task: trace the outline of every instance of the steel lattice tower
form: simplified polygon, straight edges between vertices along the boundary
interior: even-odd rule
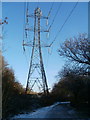
[[[40,33],[43,32],[49,32],[45,30],[41,30],[40,24],[40,20],[43,19],[48,19],[47,17],[43,17],[40,8],[36,8],[34,12],[34,15],[28,15],[27,13],[27,17],[33,17],[34,19],[34,27],[33,31],[34,33],[34,37],[32,46],[32,50],[30,64],[28,76],[27,81],[26,90],[26,94],[29,88],[31,89],[29,90],[33,90],[34,85],[37,84],[39,88],[40,89],[46,94],[50,93],[48,92],[48,88],[46,76],[44,68],[43,60],[42,55],[42,49],[41,51],[42,46],[40,40]],[[25,43],[23,43],[23,46],[28,46],[31,44]],[[29,28],[25,28],[26,32],[27,31],[31,30],[30,31],[32,30]],[[45,46],[43,47],[47,47],[49,46]]]

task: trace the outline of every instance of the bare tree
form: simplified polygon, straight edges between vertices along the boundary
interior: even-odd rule
[[[90,41],[87,36],[86,34],[81,34],[77,37],[71,38],[69,40],[67,39],[60,47],[58,51],[60,56],[66,57],[67,58],[72,61],[85,64],[90,65]]]

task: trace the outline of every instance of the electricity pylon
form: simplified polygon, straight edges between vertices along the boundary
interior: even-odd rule
[[[28,75],[26,88],[26,92],[27,94],[29,88],[32,91],[35,84],[37,84],[40,90],[44,92],[46,94],[50,93],[49,92],[48,89],[47,80],[44,67],[42,55],[42,51],[41,48],[44,47],[50,47],[47,45],[41,45],[40,37],[40,33],[43,32],[48,32],[48,30],[42,30],[40,24],[40,20],[43,19],[48,19],[48,17],[46,17],[42,16],[42,10],[41,12],[40,8],[36,8],[34,12],[34,15],[29,15],[28,12],[28,8],[27,11],[27,21],[28,23],[28,18],[31,17],[35,18],[34,19],[34,29],[29,28],[31,27],[27,27],[25,28],[26,34],[26,38],[27,36],[27,31],[32,31],[34,32],[34,36],[33,43],[32,43],[29,41],[28,43],[24,43],[23,41],[23,46],[29,46],[31,47],[32,45],[32,50],[30,62],[29,72]]]

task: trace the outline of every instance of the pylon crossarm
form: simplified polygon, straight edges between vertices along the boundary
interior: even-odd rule
[[[30,44],[24,43],[23,46],[28,46],[33,47],[33,44]]]
[[[44,16],[40,16],[40,19],[48,19],[48,17]],[[32,14],[33,15],[27,15],[27,17],[35,18],[34,17],[36,16]]]
[[[25,44],[24,42],[23,46],[26,46],[33,47],[33,45],[33,44]],[[49,45],[41,45],[41,47],[52,47]],[[39,47],[39,45],[37,44],[35,45],[34,45],[35,47]]]
[[[26,31],[32,31],[33,33],[34,29],[32,28],[25,28]],[[49,30],[42,30],[44,29],[40,30],[40,32],[49,32]],[[38,29],[35,30],[38,31]]]

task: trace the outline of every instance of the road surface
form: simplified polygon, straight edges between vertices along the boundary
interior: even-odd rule
[[[77,112],[70,106],[69,102],[59,102],[57,103],[56,103],[53,105],[46,107],[41,108],[36,110],[36,111],[26,114],[20,114],[15,116],[10,120],[14,120],[18,118],[73,118],[73,120],[77,118],[78,118],[78,120],[80,119],[81,120],[82,117],[82,120],[87,120],[83,118],[84,117],[79,116]],[[89,118],[88,120],[90,120]]]

